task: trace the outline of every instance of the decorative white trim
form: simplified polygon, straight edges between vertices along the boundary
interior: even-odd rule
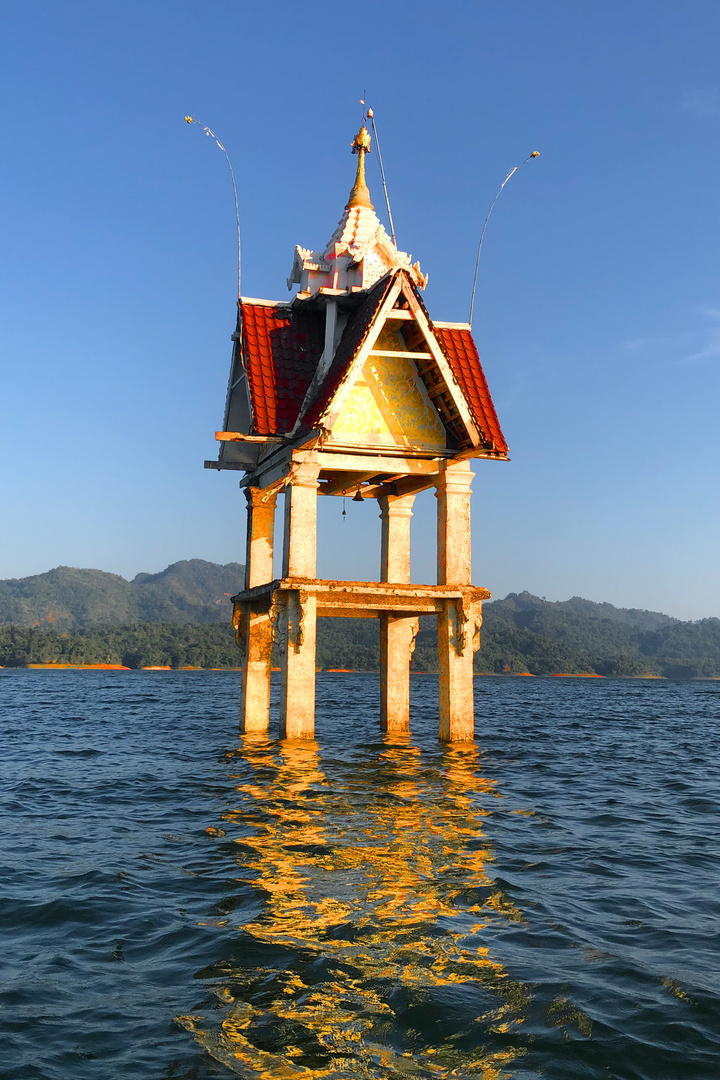
[[[291,303],[287,301],[281,301],[242,296],[241,295],[240,300],[241,303],[263,306],[282,307],[291,308]]]

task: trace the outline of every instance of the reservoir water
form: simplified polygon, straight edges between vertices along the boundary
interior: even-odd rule
[[[476,680],[476,747],[442,748],[437,742],[437,682],[431,676],[414,676],[410,739],[384,742],[379,732],[377,676],[320,674],[316,742],[302,745],[237,736],[238,676],[230,673],[4,671],[0,671],[2,793],[0,1080],[197,1080],[237,1076],[267,1080],[365,1077],[410,1078],[700,1080],[720,1077],[720,683],[496,678]]]

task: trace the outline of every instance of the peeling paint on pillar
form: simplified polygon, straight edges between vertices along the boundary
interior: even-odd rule
[[[467,617],[461,606],[447,601],[438,617],[439,683],[439,738],[451,742],[471,741],[474,736],[474,703],[472,629],[469,634],[463,620]],[[472,472],[467,462],[445,464],[436,480],[437,514],[437,584],[463,586],[471,582],[471,548],[470,507]]]
[[[269,728],[270,689],[273,628],[267,611],[255,610],[251,607],[245,614],[239,613],[237,631],[242,624],[243,635],[236,634],[243,656],[241,683],[240,732],[266,732]],[[245,492],[247,503],[247,536],[245,578],[246,589],[272,581],[273,565],[273,544],[276,495],[268,495],[258,488],[250,487]]]
[[[286,596],[279,615],[281,652],[280,738],[309,739],[314,737],[316,672],[316,598],[299,590]],[[285,495],[285,526],[283,560],[283,578],[314,578],[316,574],[317,500],[319,465],[313,459],[307,459],[295,469],[288,482]]]
[[[380,718],[382,730],[389,733],[409,732],[409,669],[418,623],[417,619],[404,617],[388,612],[380,616]],[[381,581],[391,583],[410,583],[410,524],[415,495],[396,498],[384,496],[377,500],[381,510]]]

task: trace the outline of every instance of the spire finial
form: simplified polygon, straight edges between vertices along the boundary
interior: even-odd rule
[[[365,176],[365,156],[370,150],[371,137],[364,125],[363,125],[351,144],[353,154],[358,154],[358,163],[355,183],[351,191],[346,209],[356,206],[366,207],[372,210],[374,209],[367,186]]]

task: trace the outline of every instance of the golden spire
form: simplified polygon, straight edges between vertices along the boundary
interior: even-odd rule
[[[365,156],[370,150],[371,136],[363,125],[351,145],[353,154],[358,154],[358,161],[356,179],[350,195],[346,209],[356,206],[366,207],[372,210],[374,209],[367,186],[365,176]]]

